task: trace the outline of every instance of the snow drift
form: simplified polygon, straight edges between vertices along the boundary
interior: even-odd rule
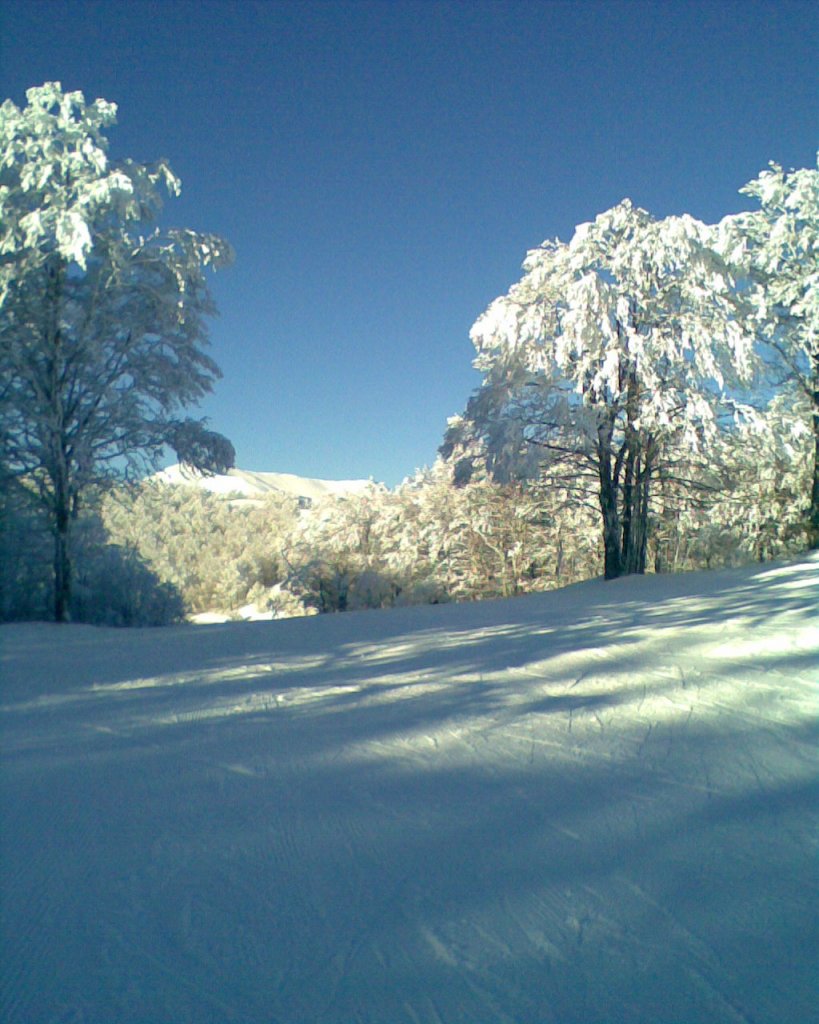
[[[543,595],[499,602],[256,623],[130,632],[36,624],[0,626],[2,650],[2,1020],[9,1022],[203,1022],[451,1024],[455,1022],[753,1022],[816,1021],[817,702],[819,558],[717,573],[587,583]]]

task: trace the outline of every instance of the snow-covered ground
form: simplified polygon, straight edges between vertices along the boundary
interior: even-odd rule
[[[802,1024],[819,1019],[817,980],[817,682],[819,678],[819,559],[718,573],[587,583],[549,594],[501,602],[255,623],[131,632],[37,624],[0,627],[2,687],[2,1021],[71,1024],[233,1022],[434,1024],[640,1022]]]
[[[363,479],[345,480],[331,480],[308,478],[286,473],[260,472],[232,469],[222,476],[218,474],[206,476],[177,464],[159,471],[150,478],[156,482],[172,485],[193,487],[213,493],[225,495],[241,495],[247,498],[259,497],[265,494],[278,493],[314,501],[330,495],[360,494],[375,486],[372,481]]]

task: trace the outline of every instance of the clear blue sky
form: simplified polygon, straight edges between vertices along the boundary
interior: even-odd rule
[[[111,132],[112,154],[147,161],[166,155],[183,182],[183,196],[167,204],[162,223],[222,233],[237,249],[236,265],[212,279],[221,317],[212,324],[212,352],[225,375],[201,411],[234,442],[240,467],[323,477],[373,477],[392,484],[434,458],[448,415],[460,411],[480,377],[471,367],[470,326],[491,300],[517,280],[524,253],[548,237],[570,238],[574,227],[627,196],[659,217],[685,211],[709,221],[748,206],[736,190],[773,160],[788,167],[815,166],[818,137],[819,7],[801,0],[722,2],[387,2],[340,2],[0,0],[0,93],[23,105],[25,89],[50,79],[119,104],[119,126]]]

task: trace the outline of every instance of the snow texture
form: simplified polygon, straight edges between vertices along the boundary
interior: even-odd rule
[[[217,494],[240,494],[251,498],[272,492],[315,501],[327,496],[351,493],[359,494],[374,486],[370,480],[329,480],[306,478],[291,474],[267,472],[255,472],[232,468],[227,474],[204,476],[177,464],[155,473],[150,479],[161,483],[192,486]]]
[[[800,1024],[817,1020],[817,702],[819,557],[723,572],[589,582],[543,595],[483,604],[414,608],[271,622],[125,631],[39,624],[0,626],[2,650],[2,984],[3,1022],[82,1024],[169,1022],[454,1024],[542,1022]]]

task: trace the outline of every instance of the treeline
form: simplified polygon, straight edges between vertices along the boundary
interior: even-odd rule
[[[573,479],[547,470],[535,481],[500,484],[479,469],[465,482],[458,479],[458,465],[441,460],[394,490],[375,484],[362,493],[326,498],[303,510],[294,497],[269,495],[250,500],[214,494],[197,488],[148,482],[98,491],[78,520],[74,558],[76,570],[74,620],[111,625],[161,625],[208,612],[237,618],[265,615],[274,617],[503,597],[550,589],[599,575],[603,564],[593,484],[579,463]],[[773,403],[765,419],[732,432],[718,458],[711,452],[708,465],[692,463],[659,480],[649,511],[648,569],[672,572],[774,558],[804,549],[806,542],[804,507],[812,469],[810,435],[788,436]],[[4,496],[0,510],[0,613],[4,620],[49,618],[52,605],[51,537],[45,521],[23,487]]]

